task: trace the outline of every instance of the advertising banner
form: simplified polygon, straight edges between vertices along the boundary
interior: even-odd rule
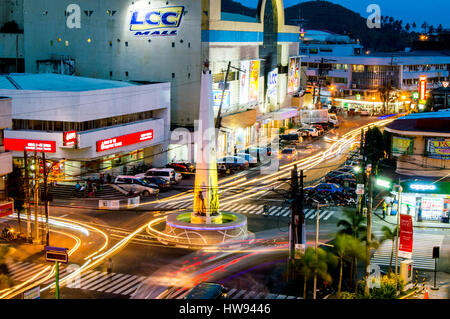
[[[63,146],[68,147],[75,147],[76,145],[77,139],[77,135],[76,131],[68,131],[63,133]]]
[[[240,78],[240,86],[239,93],[240,91],[239,100],[239,104],[244,104],[248,103],[249,99],[249,90],[250,70],[250,61],[242,61],[240,65],[240,68],[242,71],[239,76]]]
[[[398,156],[406,154],[412,154],[413,146],[414,142],[413,140],[414,139],[395,136],[393,136],[392,141],[392,153],[394,156]]]
[[[275,69],[268,73],[267,86],[267,94],[268,102],[273,105],[277,105],[277,88],[278,74],[278,70],[276,67]]]
[[[249,92],[249,102],[253,102],[254,103],[258,101],[258,89],[259,79],[260,65],[260,61],[251,61],[250,73]]]
[[[300,76],[300,58],[290,58],[289,64],[288,77],[288,94],[291,94],[297,92],[299,88]]]
[[[129,145],[135,144],[153,139],[153,130],[149,130],[147,131],[133,133],[125,135],[104,140],[97,141],[97,152],[101,152]]]
[[[4,203],[0,204],[0,217],[3,217],[11,215],[14,211],[14,203],[12,202],[6,202],[8,203]]]
[[[450,138],[431,138],[427,140],[427,146],[428,156],[426,156],[430,158],[441,159],[446,159],[446,160],[450,159]]]
[[[56,142],[54,141],[31,140],[7,138],[4,138],[4,144],[5,150],[14,151],[21,151],[23,152],[25,148],[27,152],[28,151],[33,151],[51,153],[56,153]]]
[[[215,107],[219,107],[220,105],[221,100],[222,96],[222,90],[214,90],[213,93],[213,106]],[[222,106],[222,111],[223,111],[230,107],[230,92],[229,90],[225,90],[223,96],[224,94]]]
[[[400,214],[400,236],[399,241],[400,239],[399,248],[399,257],[410,259],[412,258],[413,242],[413,225],[412,216],[408,215]]]

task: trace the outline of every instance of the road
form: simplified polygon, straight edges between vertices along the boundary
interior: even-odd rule
[[[136,209],[124,211],[99,211],[93,208],[76,208],[71,206],[83,206],[83,201],[67,207],[51,207],[51,220],[62,220],[89,229],[102,239],[90,236],[81,240],[80,249],[71,261],[81,268],[61,276],[62,284],[61,294],[63,298],[129,298],[147,277],[153,278],[161,271],[165,272],[170,264],[177,269],[178,264],[203,252],[165,246],[149,235],[145,231],[149,222],[171,212],[188,208],[192,205],[192,178],[183,182],[183,188],[162,195],[158,201],[143,203]],[[209,267],[227,268],[227,272],[217,271],[217,276],[208,276],[208,280],[222,281],[236,290],[274,293],[271,281],[261,280],[257,291],[253,288],[258,281],[253,278],[254,271],[244,271],[261,264],[256,273],[262,278],[271,278],[262,274],[273,272],[274,267],[280,271],[285,268],[285,260],[287,252],[287,226],[289,215],[284,199],[276,194],[288,190],[287,180],[294,165],[306,172],[305,183],[313,183],[344,161],[350,148],[357,140],[360,134],[360,127],[375,120],[366,118],[352,122],[336,131],[341,136],[338,141],[326,142],[322,137],[310,142],[314,149],[291,162],[280,161],[278,169],[265,174],[257,168],[219,179],[220,203],[222,209],[248,214],[248,230],[255,234],[255,242],[244,244],[245,249],[255,250],[251,252],[243,252],[239,250],[219,251],[214,263],[208,262]],[[326,242],[336,230],[336,221],[341,217],[341,211],[333,209],[327,209],[321,213],[319,241]],[[305,211],[306,219],[307,241],[312,243],[315,227],[314,222],[315,211]],[[53,293],[47,277],[41,286],[42,298],[52,298]],[[105,261],[109,258],[113,258],[113,272],[109,275],[105,273]],[[261,216],[262,205],[267,202],[272,206],[268,216]],[[196,269],[192,266],[191,271],[195,269],[194,275],[204,279],[205,268]],[[81,285],[68,284],[81,276]],[[10,293],[7,298],[17,298],[19,293]],[[28,283],[15,292],[28,288],[33,285]],[[385,125],[388,121],[377,121],[377,125]],[[71,229],[72,232],[79,233],[78,229]],[[186,282],[178,282],[182,286],[186,286]],[[144,296],[156,297],[153,293]],[[174,207],[181,204],[185,206]]]

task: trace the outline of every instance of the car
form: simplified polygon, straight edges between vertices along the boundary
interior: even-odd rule
[[[268,162],[271,155],[272,155],[272,151],[270,147],[260,147],[252,146],[246,149],[245,149],[243,153],[246,153],[251,155],[257,158],[258,162]]]
[[[361,109],[360,111],[360,115],[363,116],[369,116],[369,111],[366,109]]]
[[[332,106],[329,110],[329,113],[332,113],[337,114],[337,107],[336,106]]]
[[[219,164],[224,164],[226,168],[228,168],[232,170],[243,170],[248,168],[249,166],[249,162],[243,158],[242,157],[234,156],[227,156],[217,160],[218,165]]]
[[[332,183],[321,183],[317,185],[312,187],[307,187],[306,186],[305,191],[309,190],[313,190],[317,192],[328,193],[344,192],[344,188],[342,186]]]
[[[134,176],[120,175],[115,178],[114,183],[119,186],[123,189],[127,191],[137,191],[140,195],[144,196],[157,195],[159,192],[158,186],[154,184],[150,184],[141,179]]]
[[[316,128],[312,127],[310,128],[306,128],[305,131],[306,129],[309,133],[309,136],[315,137],[319,136],[319,132]]]
[[[183,299],[225,299],[227,299],[228,289],[221,284],[215,283],[210,283],[204,282],[199,284],[190,290]]]
[[[173,168],[151,168],[144,173],[136,175],[136,177],[161,177],[171,182],[172,183],[177,184],[182,179],[182,175],[178,173],[177,174]]]
[[[254,166],[258,164],[257,158],[249,154],[245,153],[237,153],[234,155],[242,158],[248,162],[250,166]]]
[[[322,126],[323,125],[318,124],[314,124],[313,123],[312,128],[315,128],[318,132],[319,135],[323,135],[325,130],[324,129]]]
[[[304,127],[297,130],[297,132],[303,137],[308,137],[310,136],[310,132],[309,132],[308,128]]]
[[[145,177],[141,178],[141,179],[150,184],[154,184],[155,185],[161,190],[166,190],[171,188],[172,184],[171,182],[165,179],[160,177],[155,176],[153,177]]]
[[[281,159],[293,160],[297,159],[297,150],[292,148],[285,148],[280,152],[279,157]]]
[[[345,180],[351,182],[356,182],[356,178],[354,174],[348,172],[336,171],[332,171],[334,172],[330,172],[325,175],[325,181],[331,183],[335,183],[341,185],[342,185],[343,181]]]
[[[176,172],[181,174],[183,176],[189,175],[195,171],[195,169],[194,165],[188,162],[172,162],[170,163],[169,163],[164,167],[169,168],[173,168]]]

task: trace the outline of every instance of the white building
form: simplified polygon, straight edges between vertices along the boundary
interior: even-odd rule
[[[6,216],[12,213],[12,202],[8,201],[8,195],[6,191],[6,175],[12,172],[12,152],[6,151],[4,145],[4,130],[10,128],[12,124],[11,111],[12,107],[10,98],[4,97],[0,93],[0,217]]]
[[[346,35],[340,35],[329,31],[321,30],[305,30],[301,33],[300,50],[300,54],[312,56],[318,55],[337,56],[351,56],[360,55],[363,51],[363,46],[359,43],[358,39],[353,39]]]
[[[31,152],[44,150],[48,159],[61,162],[64,167],[64,172],[67,177],[88,173],[122,173],[124,168],[144,163],[151,163],[155,165],[166,164],[167,147],[170,136],[170,83],[163,83],[143,85],[124,82],[51,74],[11,74],[0,78],[0,95],[12,97],[12,128],[5,130],[4,139],[5,148],[14,152],[14,157],[23,158],[24,149]]]

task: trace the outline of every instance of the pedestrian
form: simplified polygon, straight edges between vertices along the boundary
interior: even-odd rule
[[[238,146],[234,145],[234,155],[238,154],[237,153],[237,147]]]
[[[383,219],[385,219],[386,215],[387,206],[386,202],[383,201],[383,207],[382,211],[383,215]]]
[[[112,178],[110,174],[108,173],[106,176],[106,180],[108,184],[111,184],[112,180]]]
[[[75,189],[78,193],[79,190],[80,192],[81,186],[77,180],[76,186],[75,184]]]
[[[111,258],[109,258],[107,262],[107,273],[109,276],[112,272],[113,267],[113,263]]]

